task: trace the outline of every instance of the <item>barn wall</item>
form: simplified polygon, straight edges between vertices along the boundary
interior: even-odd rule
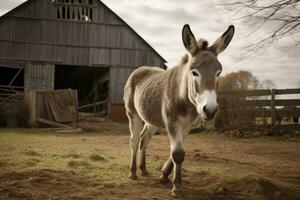
[[[127,119],[126,111],[124,105],[125,104],[109,104],[108,107],[108,117],[113,120],[115,121],[122,122],[128,122],[128,117]]]
[[[97,66],[97,65],[116,66],[126,66],[135,67],[143,65],[155,65],[157,62],[161,67],[162,58],[158,56],[150,46],[141,38],[125,23],[113,13],[103,4],[96,0],[92,6],[94,8],[93,21],[89,22],[81,21],[57,19],[57,5],[52,4],[50,0],[31,0],[23,5],[20,9],[15,10],[0,20],[0,59],[7,60],[30,61],[53,62],[57,64],[66,65]]]
[[[128,66],[135,67],[143,65],[152,65],[161,66],[162,60],[141,41],[134,36],[126,26],[107,26],[91,24],[71,23],[60,21],[53,22],[44,20],[40,21],[29,19],[15,18],[11,18],[9,23],[8,21],[0,23],[0,59],[28,61],[44,61],[62,64],[91,66],[102,65],[107,65]]]
[[[108,48],[129,50],[127,49],[149,50],[151,51],[147,45],[145,45],[143,41],[135,36],[131,30],[124,24],[122,25],[104,24],[85,22],[80,22],[61,20],[39,19],[20,17],[9,17],[8,20],[0,23],[1,27],[0,30],[2,31],[0,35],[0,40],[10,40],[13,42],[24,42],[36,44],[42,44],[67,46],[74,47],[95,47],[107,49]]]
[[[51,2],[51,0],[32,0],[31,2],[27,2],[24,4],[23,5],[22,9],[14,10],[16,11],[12,13],[13,16],[18,17],[22,17],[39,18],[47,18],[50,16],[55,16],[52,14],[54,14],[52,9],[49,9],[49,6]]]
[[[120,67],[112,67],[110,73],[111,78],[110,85],[110,102],[113,104],[122,104],[123,102],[124,86],[130,74],[131,74],[134,69],[135,68],[126,67],[128,68]]]
[[[25,68],[25,75],[24,79],[25,81],[24,85],[25,91],[32,90],[54,90],[54,86],[55,66],[51,64],[28,64]]]

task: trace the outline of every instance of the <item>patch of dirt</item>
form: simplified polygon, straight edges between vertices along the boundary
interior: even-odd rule
[[[106,161],[106,159],[100,155],[98,154],[93,153],[89,158],[94,161]]]
[[[78,199],[82,200],[95,199],[101,195],[101,184],[89,178],[78,175],[72,172],[64,172],[45,169],[45,170],[34,171],[30,172],[16,173],[10,173],[2,175],[0,179],[0,199],[11,200],[15,200],[50,199]]]
[[[295,199],[300,198],[299,193],[294,193],[291,189],[278,185],[280,184],[275,184],[270,180],[264,178],[253,176],[247,176],[233,182],[222,183],[217,186],[214,190],[214,197],[217,199],[272,199],[276,199],[280,200],[287,199]]]
[[[228,163],[242,165],[252,165],[251,163],[243,162],[230,159],[221,157],[213,156],[211,154],[211,156],[201,153],[202,154],[198,153],[193,156],[193,159],[198,162],[203,162],[220,163]]]

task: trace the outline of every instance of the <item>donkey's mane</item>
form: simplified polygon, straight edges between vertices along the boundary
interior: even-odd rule
[[[199,39],[197,42],[197,45],[200,50],[206,50],[208,46],[208,44],[207,40],[203,39]],[[187,63],[189,59],[189,55],[187,54],[185,54],[181,59],[180,63],[178,64],[183,65]]]
[[[189,56],[190,55],[186,54],[181,58],[181,60],[179,64],[179,65],[183,65],[187,63],[189,58]]]
[[[208,45],[208,44],[207,40],[203,39],[199,39],[197,42],[197,45],[199,49],[203,50],[207,49]]]

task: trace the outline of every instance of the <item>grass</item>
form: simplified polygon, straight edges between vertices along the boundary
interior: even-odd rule
[[[91,176],[101,179],[109,179],[113,178],[118,179],[125,179],[125,177],[121,177],[116,171],[121,169],[126,175],[127,173],[129,160],[128,152],[120,151],[114,149],[110,149],[109,146],[103,146],[100,139],[99,141],[99,145],[96,144],[98,138],[103,136],[94,134],[72,135],[72,137],[68,137],[68,134],[56,134],[34,133],[25,133],[21,130],[18,129],[14,130],[0,130],[0,162],[3,170],[22,172],[28,170],[51,169],[61,171],[67,171],[71,170],[82,175]]]
[[[154,136],[150,144],[147,158],[148,169],[151,174],[151,178],[142,178],[138,185],[127,178],[130,158],[129,141],[129,133],[113,134],[114,128],[110,128],[111,133],[105,132],[73,134],[69,133],[35,133],[25,132],[21,129],[0,129],[0,174],[15,172],[19,173],[28,172],[33,172],[45,169],[49,169],[62,172],[70,172],[86,177],[90,177],[106,185],[112,184],[120,189],[121,195],[130,188],[143,191],[149,186],[157,192],[169,191],[169,187],[165,188],[158,184],[158,178],[160,174],[160,170],[168,156],[169,150],[169,144],[166,136]],[[296,177],[300,178],[299,161],[295,160],[300,156],[299,143],[278,138],[263,137],[242,139],[238,138],[230,138],[219,135],[209,134],[195,134],[188,137],[186,144],[186,157],[183,167],[183,182],[187,190],[193,187],[194,191],[189,192],[187,199],[193,197],[200,191],[213,199],[210,195],[217,195],[229,197],[226,192],[233,191],[234,198],[255,198],[263,192],[268,198],[278,199],[290,191],[300,192],[300,183]],[[277,198],[275,192],[281,192]],[[153,194],[149,191],[149,198]]]

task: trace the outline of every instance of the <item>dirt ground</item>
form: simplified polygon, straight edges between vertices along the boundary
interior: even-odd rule
[[[76,200],[111,199],[173,199],[170,192],[171,184],[163,185],[159,183],[160,169],[168,156],[169,148],[168,138],[165,134],[155,135],[149,146],[147,161],[150,177],[140,177],[136,182],[127,178],[130,158],[128,125],[106,122],[98,122],[97,126],[93,123],[84,124],[84,129],[93,132],[73,133],[45,133],[28,130],[10,130],[6,129],[0,130],[0,200],[21,199],[72,199]],[[186,158],[183,165],[183,193],[179,199],[281,199],[300,199],[300,141],[277,137],[236,138],[213,133],[202,133],[190,135],[186,142]],[[101,130],[95,132],[94,126],[101,127]]]

